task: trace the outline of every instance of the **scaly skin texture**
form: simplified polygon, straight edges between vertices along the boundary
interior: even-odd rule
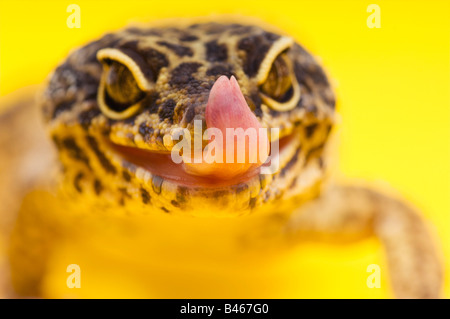
[[[149,214],[159,214],[175,216],[193,215],[200,219],[221,216],[234,217],[234,230],[225,236],[232,241],[246,237],[255,246],[271,241],[321,237],[326,234],[359,238],[368,235],[377,235],[385,245],[394,290],[398,297],[438,297],[441,285],[441,268],[432,242],[419,216],[406,205],[370,190],[354,187],[334,187],[321,193],[321,184],[325,174],[324,148],[333,122],[335,99],[324,72],[311,55],[289,37],[252,25],[209,23],[183,25],[160,27],[135,27],[107,35],[74,52],[53,72],[42,100],[45,122],[59,154],[62,171],[58,196],[80,206],[81,215],[90,215],[92,227],[100,222],[89,214],[96,211],[121,218],[128,214],[137,219]],[[261,174],[226,183],[201,183],[190,185],[169,178],[142,166],[124,153],[145,150],[168,154],[173,147],[169,137],[177,127],[193,130],[193,120],[205,121],[205,109],[211,87],[220,75],[235,76],[249,106],[264,128],[278,128],[287,142],[280,160],[280,169],[272,175]],[[25,295],[53,295],[43,291],[42,285],[49,273],[48,259],[55,253],[54,243],[59,241],[76,243],[81,235],[72,222],[78,220],[73,214],[61,212],[54,214],[52,209],[30,209],[33,205],[25,202],[17,221],[11,244],[11,268],[15,291]],[[113,83],[121,78],[121,87],[131,87],[124,95],[134,97],[132,102],[112,102],[111,96],[117,97]],[[271,99],[266,92],[276,86],[281,77],[289,81],[290,89],[281,97]],[[285,65],[278,78],[270,75],[274,64]],[[211,234],[220,229],[211,226]],[[118,72],[107,75],[112,68]],[[239,215],[260,216],[244,218]],[[260,227],[255,230],[255,219]]]

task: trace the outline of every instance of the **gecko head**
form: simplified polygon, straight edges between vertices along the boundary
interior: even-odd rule
[[[320,182],[324,167],[322,153],[333,119],[334,97],[324,73],[313,57],[290,37],[252,25],[202,23],[183,26],[129,28],[103,37],[74,52],[54,71],[44,97],[44,113],[50,133],[59,151],[66,183],[73,193],[105,202],[109,200],[133,211],[159,209],[164,212],[209,210],[222,211],[227,215],[240,214],[277,200],[307,193]]]

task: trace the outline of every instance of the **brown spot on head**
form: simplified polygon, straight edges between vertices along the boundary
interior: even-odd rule
[[[149,141],[154,132],[154,130],[153,128],[148,126],[146,122],[144,122],[140,124],[139,128],[139,132],[143,137],[145,141]]]
[[[219,62],[226,61],[228,57],[227,46],[224,44],[218,44],[216,40],[211,40],[213,41],[208,42],[205,44],[206,48],[206,59],[210,62]]]
[[[191,48],[184,46],[176,44],[165,42],[167,41],[158,41],[157,44],[168,48],[174,52],[177,56],[181,57],[185,56],[189,56],[189,57],[193,56],[193,52]]]
[[[162,67],[167,67],[169,64],[169,62],[165,55],[158,51],[152,48],[147,48],[139,50],[139,53],[143,58],[148,66],[152,69],[153,75],[153,81],[156,81],[160,71]]]
[[[138,47],[139,41],[137,40],[132,40],[130,41],[123,42],[120,44],[120,48],[129,49],[133,50],[134,51],[138,51]]]
[[[192,82],[196,80],[193,76],[193,75],[198,69],[201,65],[200,63],[194,62],[191,62],[187,63],[182,63],[178,66],[172,71],[172,75],[169,83],[174,86],[186,85],[186,86],[191,82]]]
[[[227,64],[216,64],[218,65],[214,65],[207,70],[206,74],[210,76],[214,76],[216,79],[221,76],[224,75],[228,77],[229,78],[234,75],[235,77],[235,75],[233,72],[233,68],[231,65]]]
[[[238,46],[238,50],[243,50],[246,54],[246,58],[244,62],[244,71],[248,76],[252,77],[256,75],[262,62],[273,43],[281,37],[273,33],[267,32],[263,32],[262,34],[256,35],[252,35],[244,38],[239,41]]]
[[[193,120],[196,114],[195,113],[195,108],[194,106],[190,106],[185,109],[185,115],[184,122],[187,123],[191,123]]]
[[[169,123],[173,123],[174,110],[175,110],[176,103],[175,101],[171,99],[167,99],[167,100],[163,102],[158,113],[160,120],[163,121],[167,119]]]
[[[183,34],[180,38],[179,40],[183,42],[190,42],[197,41],[198,39],[198,37],[194,35],[187,34]]]
[[[159,106],[157,103],[158,100],[160,96],[158,92],[154,91],[147,96],[147,100],[145,100],[143,101],[143,105],[145,105],[147,110],[151,113],[156,113],[158,110]]]

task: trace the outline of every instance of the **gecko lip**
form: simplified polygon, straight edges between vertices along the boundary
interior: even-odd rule
[[[118,155],[124,160],[151,173],[153,175],[159,176],[163,178],[188,187],[197,186],[212,188],[236,185],[250,180],[261,174],[261,167],[251,169],[244,173],[227,180],[222,179],[212,176],[200,176],[187,173],[183,168],[182,163],[178,164],[173,161],[169,152],[160,152],[129,146],[125,146],[110,142],[110,147],[114,153]],[[280,138],[279,145],[279,152],[282,153],[285,148],[293,142],[293,134]]]

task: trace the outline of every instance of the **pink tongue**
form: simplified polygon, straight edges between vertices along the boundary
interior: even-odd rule
[[[267,136],[267,130],[263,129],[257,119],[248,106],[237,82],[233,75],[230,80],[226,76],[222,76],[216,80],[211,90],[205,112],[206,125],[208,129],[212,128],[216,128],[222,133],[223,139],[222,143],[219,142],[215,145],[222,146],[220,149],[215,148],[216,154],[215,158],[222,158],[222,163],[217,160],[209,164],[205,159],[205,151],[203,151],[203,157],[201,163],[184,163],[185,172],[196,175],[207,175],[225,179],[229,179],[246,172],[252,169],[256,169],[264,163],[268,156],[269,150],[269,142]],[[247,137],[243,134],[237,134],[238,131],[230,132],[227,128],[234,130],[240,128],[244,131],[248,130],[249,134],[254,133],[252,138]],[[245,154],[245,161],[239,160],[238,156]],[[233,139],[233,133],[238,136],[234,138],[234,145],[230,143]],[[234,147],[234,157],[229,155],[227,161],[227,154],[232,154]]]
[[[215,83],[211,90],[205,113],[207,127],[216,127],[225,133],[226,128],[243,128],[244,130],[251,127],[257,129],[261,128],[261,126],[254,114],[250,110],[237,82],[233,75],[230,80],[225,76],[221,76]]]

